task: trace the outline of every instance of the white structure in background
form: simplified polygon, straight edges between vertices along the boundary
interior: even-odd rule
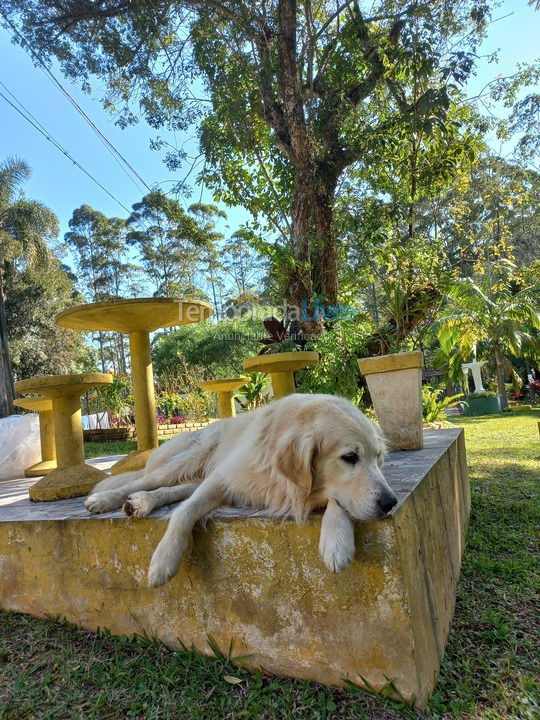
[[[470,391],[468,376],[470,370],[473,378],[474,386],[473,392],[479,393],[486,392],[485,388],[483,386],[481,372],[481,368],[487,361],[478,361],[474,361],[469,363],[463,363],[461,367],[465,377],[465,386],[467,391]]]
[[[83,429],[105,429],[109,428],[109,418],[107,412],[103,412],[98,414],[82,415],[82,423]]]
[[[23,478],[25,469],[29,466],[39,462],[41,458],[39,423],[38,414],[14,415],[0,419],[0,480]]]

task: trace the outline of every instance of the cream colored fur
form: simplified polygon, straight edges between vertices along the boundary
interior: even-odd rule
[[[134,517],[144,517],[160,506],[183,501],[172,513],[167,529],[152,558],[149,571],[149,585],[155,587],[164,584],[176,574],[181,560],[189,545],[193,528],[200,519],[222,505],[263,507],[281,515],[292,515],[298,520],[305,518],[314,508],[326,506],[321,527],[320,552],[325,565],[334,572],[345,569],[354,555],[354,533],[351,519],[370,520],[382,517],[397,501],[380,470],[386,446],[378,427],[347,400],[333,396],[295,394],[274,402],[258,410],[214,423],[199,431],[180,435],[164,444],[151,455],[144,470],[108,477],[98,484],[86,500],[86,508],[93,513],[106,512],[123,506],[126,513]]]

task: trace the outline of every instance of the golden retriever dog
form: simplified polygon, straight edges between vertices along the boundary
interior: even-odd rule
[[[165,443],[151,455],[144,470],[109,477],[100,482],[86,499],[86,508],[92,513],[100,513],[123,507],[126,514],[135,517],[147,516],[157,507],[183,501],[172,513],[165,533],[152,556],[148,577],[150,587],[162,586],[176,574],[197,522],[222,505],[263,507],[283,516],[292,515],[299,521],[317,507],[326,507],[322,520],[319,549],[324,564],[333,572],[341,571],[350,563],[355,551],[352,518],[365,521],[381,518],[398,502],[381,471],[385,450],[385,442],[378,427],[350,402],[337,396],[293,394],[251,412],[213,423],[199,431],[182,434]]]

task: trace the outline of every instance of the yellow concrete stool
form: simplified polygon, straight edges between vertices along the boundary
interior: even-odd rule
[[[54,437],[54,424],[52,410],[52,399],[41,397],[15,399],[14,405],[39,414],[41,461],[25,469],[25,477],[40,477],[45,475],[56,469],[57,465],[56,458],[56,451]]]
[[[149,334],[160,328],[183,325],[204,320],[211,315],[212,309],[207,303],[175,298],[140,298],[136,299],[119,299],[76,306],[66,309],[55,317],[57,322],[61,327],[89,331],[112,331],[129,335],[136,429],[138,450],[128,455],[113,466],[110,471],[115,474],[144,468],[149,455],[158,445],[158,439],[150,339]]]
[[[107,385],[113,382],[112,374],[94,373],[87,374],[37,377],[17,382],[14,388],[20,393],[36,393],[51,400],[55,435],[55,445],[58,467],[31,487],[29,492],[31,500],[46,501],[86,495],[107,474],[85,463],[80,398],[83,393],[94,387]]]
[[[293,372],[315,364],[319,359],[319,353],[310,351],[304,351],[300,352],[288,352],[264,355],[246,359],[243,363],[244,370],[251,372],[269,373],[271,376],[274,398],[277,399],[295,392],[295,388]]]
[[[220,419],[235,417],[236,414],[234,404],[234,391],[245,385],[249,381],[249,377],[237,377],[239,378],[211,380],[198,383],[199,387],[217,393],[219,414]]]

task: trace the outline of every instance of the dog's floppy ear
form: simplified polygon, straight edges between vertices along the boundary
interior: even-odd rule
[[[297,429],[289,429],[276,445],[273,461],[275,469],[282,475],[299,487],[306,496],[311,493],[313,484],[313,465],[317,448],[317,443],[313,431],[301,431]]]

